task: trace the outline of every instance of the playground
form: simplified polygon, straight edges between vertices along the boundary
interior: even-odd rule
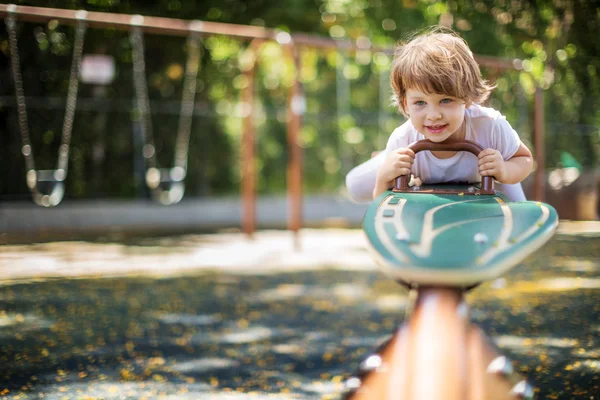
[[[489,12],[483,1],[459,11],[440,2],[404,2],[395,19],[359,13],[358,2],[322,2],[315,25],[296,25],[277,13],[263,20],[263,7],[233,0],[231,9],[172,1],[155,7],[98,1],[84,9],[38,7],[37,2],[0,5],[5,34],[0,39],[1,66],[9,85],[0,87],[0,160],[8,178],[0,181],[0,399],[172,399],[389,400],[393,398],[451,400],[508,399],[596,399],[600,397],[600,241],[597,118],[580,104],[594,103],[573,88],[581,70],[573,67],[588,49],[561,42],[560,35],[541,37],[529,26],[529,40],[519,44],[503,29],[533,24],[513,9],[500,13],[501,1]],[[501,109],[529,153],[534,169],[522,182],[526,200],[508,200],[492,175],[468,182],[410,184],[410,168],[372,202],[353,202],[345,174],[385,149],[388,135],[406,118],[390,106],[390,74],[396,38],[403,22],[416,29],[432,23],[458,30],[476,50],[471,57],[497,86],[485,106]],[[469,139],[439,142],[420,140],[406,145],[413,152],[466,152],[478,157],[486,147]],[[498,23],[489,50],[476,32],[488,29],[487,13]],[[596,76],[592,60],[585,74]],[[289,6],[299,16],[303,5]],[[360,29],[350,21],[366,22]]]

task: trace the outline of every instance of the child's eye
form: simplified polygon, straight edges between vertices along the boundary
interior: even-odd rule
[[[414,104],[419,106],[427,104],[424,102],[426,101],[418,100],[420,101],[416,101]]]
[[[440,102],[440,103],[445,104],[452,102],[452,99],[448,98],[444,98],[446,99],[442,99]]]

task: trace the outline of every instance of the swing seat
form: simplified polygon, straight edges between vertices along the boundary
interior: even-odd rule
[[[184,180],[185,176],[185,170],[180,167],[174,167],[172,168],[149,168],[146,174],[146,180],[147,186],[151,189],[152,197],[157,201],[164,205],[172,205],[178,203],[183,197],[185,190]]]
[[[60,169],[55,170],[33,170],[28,173],[27,180],[33,192],[33,200],[38,205],[46,207],[52,207],[57,205],[63,200],[65,189],[64,183],[65,171]],[[36,174],[32,177],[30,174]]]
[[[416,285],[469,286],[501,276],[550,239],[558,224],[558,216],[554,208],[544,203],[530,201],[510,202],[501,193],[483,194],[476,185],[425,185],[404,192],[389,190],[378,197],[369,207],[364,218],[363,226],[370,246],[377,260],[394,279]]]

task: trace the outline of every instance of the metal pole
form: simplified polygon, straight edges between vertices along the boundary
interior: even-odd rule
[[[287,133],[289,153],[289,157],[287,173],[288,181],[288,198],[289,204],[288,225],[288,229],[294,232],[294,246],[296,250],[300,249],[299,233],[302,223],[302,149],[299,144],[299,137],[302,123],[301,118],[306,106],[301,84],[299,80],[301,67],[301,63],[297,47],[291,42],[286,47],[290,59],[294,64],[296,72],[293,84],[288,91],[287,108]]]
[[[544,137],[544,98],[542,88],[536,87],[534,98],[534,135],[535,157],[536,161],[535,186],[534,192],[535,200],[540,201],[544,201],[545,195],[545,160]]]
[[[253,51],[253,59],[250,68],[243,73],[247,79],[247,85],[242,91],[242,101],[245,114],[243,122],[243,130],[241,148],[241,164],[242,178],[241,182],[242,204],[242,231],[251,239],[255,230],[256,188],[255,145],[254,103],[256,57],[263,40],[255,40],[250,43],[249,51]]]

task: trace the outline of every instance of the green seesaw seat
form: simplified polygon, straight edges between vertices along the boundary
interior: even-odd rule
[[[496,278],[503,274],[545,243],[553,234],[558,224],[558,217],[554,208],[546,204],[532,201],[510,202],[501,194],[494,191],[492,177],[484,177],[482,184],[454,184],[428,185],[408,187],[407,176],[397,178],[396,187],[380,195],[369,207],[364,218],[363,227],[374,255],[387,273],[397,280],[421,285],[468,286]],[[423,140],[412,145],[415,152],[426,149],[439,150],[467,150],[475,154],[484,149],[475,142],[464,142],[448,145]]]

